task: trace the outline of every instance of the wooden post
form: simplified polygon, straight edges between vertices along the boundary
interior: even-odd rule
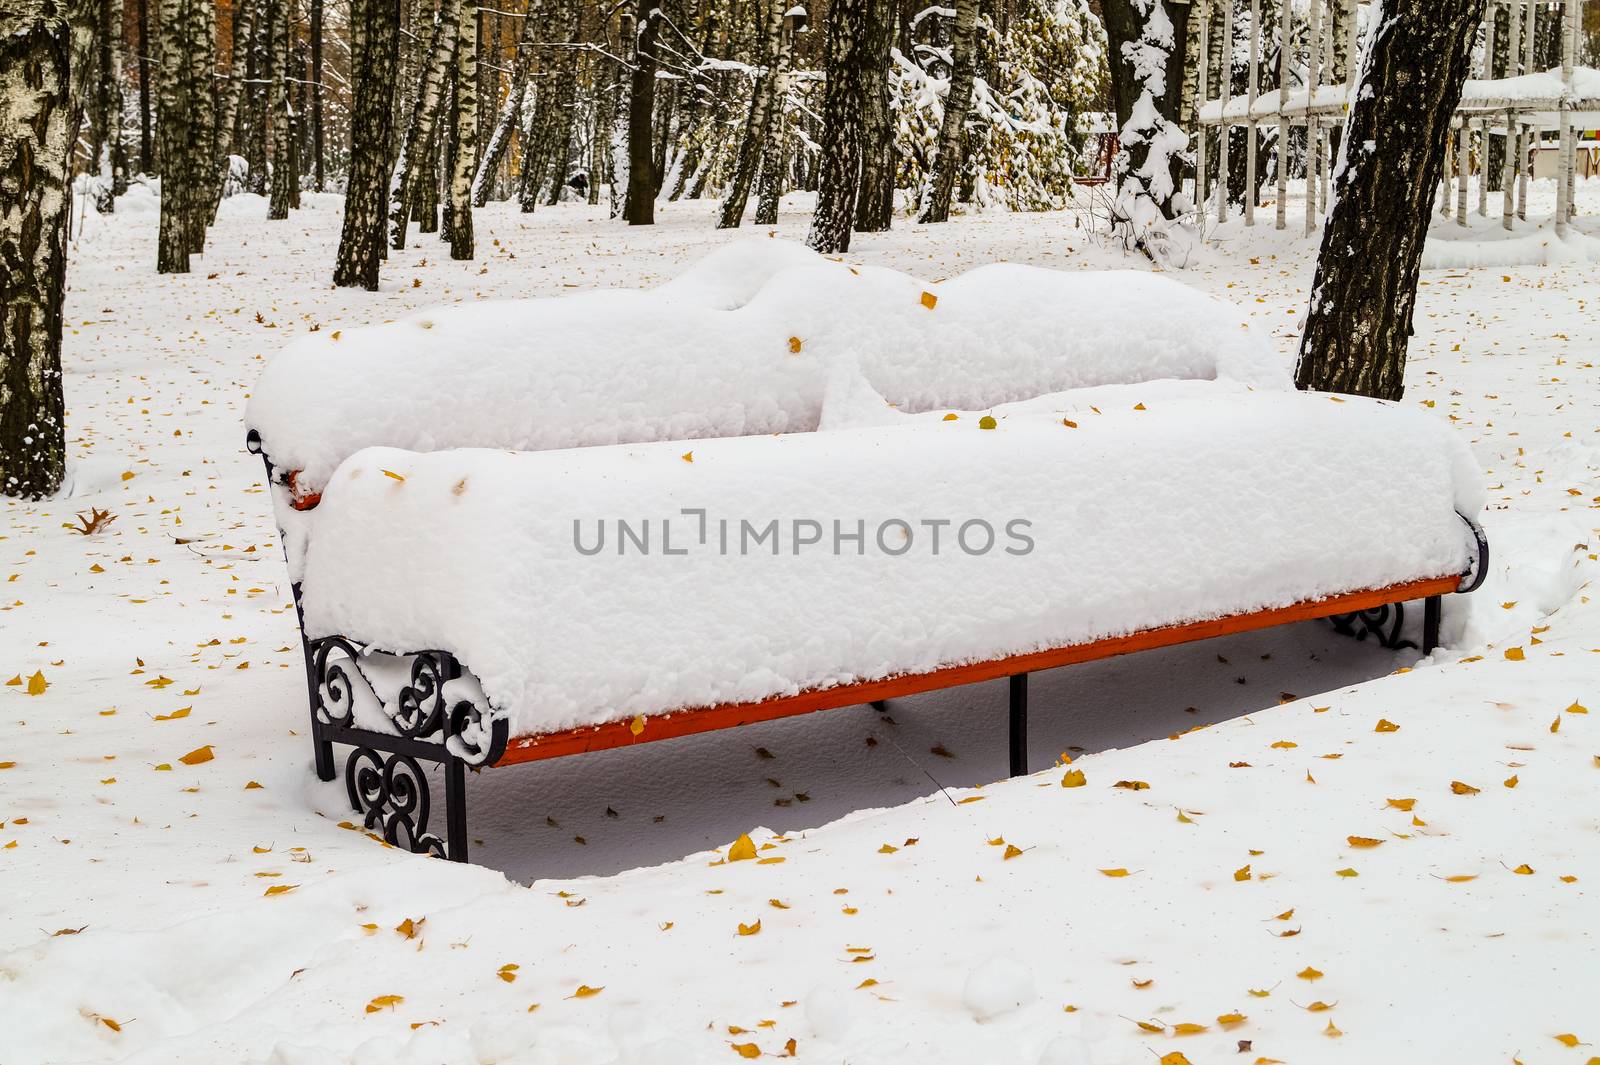
[[[1307,136],[1307,150],[1305,184],[1305,234],[1310,235],[1316,228],[1316,177],[1321,168],[1321,155],[1319,143],[1319,126],[1312,110],[1321,78],[1322,46],[1323,40],[1321,0],[1311,0],[1309,21],[1310,33],[1307,86],[1308,93],[1306,122]]]
[[[1577,37],[1580,25],[1583,0],[1567,0],[1563,73],[1565,98],[1570,99],[1576,93],[1573,82],[1577,48]],[[1577,213],[1575,194],[1576,159],[1581,131],[1572,127],[1572,121],[1569,114],[1569,143],[1566,167],[1566,198],[1569,217],[1576,217]]]
[[[1288,79],[1293,5],[1287,0],[1283,0],[1279,9],[1280,24],[1279,28],[1278,97],[1278,128],[1276,190],[1277,195],[1275,228],[1280,231],[1286,229],[1287,221],[1289,118],[1287,113],[1289,93]]]
[[[1200,0],[1196,14],[1200,19],[1198,53],[1197,102],[1195,106],[1196,150],[1196,168],[1194,186],[1194,194],[1199,228],[1203,238],[1207,216],[1207,145],[1208,133],[1206,127],[1201,121],[1201,112],[1209,96],[1209,67],[1211,0]]]
[[[1219,200],[1217,215],[1219,221],[1227,221],[1230,213],[1229,191],[1231,126],[1227,117],[1227,110],[1231,101],[1232,55],[1235,0],[1220,0],[1223,4],[1223,62],[1219,78],[1222,113],[1219,125],[1219,143],[1218,178]]]
[[[1251,39],[1249,48],[1246,181],[1245,200],[1245,225],[1252,228],[1255,223],[1255,210],[1259,192],[1257,179],[1258,131],[1255,116],[1255,108],[1259,93],[1260,28],[1261,0],[1251,0]]]
[[[1488,201],[1488,168],[1490,128],[1489,118],[1486,114],[1480,122],[1480,157],[1478,203],[1477,211],[1480,217],[1487,217]],[[1482,67],[1482,79],[1489,80],[1494,78],[1493,64],[1495,48],[1496,12],[1498,4],[1492,0],[1486,6],[1486,15],[1484,23],[1484,51]]]
[[[1508,110],[1506,120],[1502,178],[1503,192],[1503,228],[1508,231],[1512,230],[1515,213],[1515,188],[1520,150],[1520,135],[1515,110]],[[1513,3],[1508,6],[1508,57],[1506,77],[1515,77],[1520,73],[1521,43],[1520,35],[1522,14],[1518,5]]]
[[[1465,227],[1467,223],[1471,141],[1470,136],[1470,124],[1463,114],[1458,132],[1457,145],[1457,161],[1456,180],[1457,184],[1456,207],[1456,221],[1458,226]]]

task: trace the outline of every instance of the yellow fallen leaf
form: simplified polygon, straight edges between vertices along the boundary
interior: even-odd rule
[[[1271,989],[1247,989],[1247,993],[1253,997],[1262,998],[1269,997],[1271,993]]]
[[[1413,808],[1417,800],[1414,798],[1389,798],[1386,805],[1409,813]]]
[[[1512,870],[1515,873],[1521,875],[1532,875],[1535,871],[1532,867],[1524,863]]]
[[[1504,654],[1505,659],[1512,661],[1522,661],[1526,658],[1522,647],[1518,646],[1516,647],[1510,647],[1505,649]]]
[[[394,994],[376,996],[365,1007],[365,1013],[375,1013],[387,1008],[391,1008],[403,1002],[403,996]]]
[[[1548,730],[1553,734],[1559,732],[1562,718],[1558,715],[1552,722]]]
[[[1180,1051],[1174,1051],[1162,1056],[1159,1060],[1159,1065],[1191,1065],[1190,1061]]]
[[[103,1025],[112,1031],[120,1033],[122,1029],[121,1023],[111,1018],[101,1016],[99,1019]]]
[[[27,686],[26,690],[28,695],[35,696],[43,694],[47,689],[49,684],[40,670],[27,679]]]
[[[797,354],[801,352],[803,345],[803,341],[798,336],[791,336],[788,340],[789,352]]]
[[[1082,770],[1072,769],[1066,772],[1063,777],[1061,783],[1062,787],[1070,788],[1081,787],[1086,784],[1086,777]]]
[[[1241,1013],[1234,1012],[1217,1016],[1217,1023],[1225,1028],[1244,1023],[1247,1018]]]
[[[514,982],[517,977],[517,972],[520,967],[517,963],[508,963],[497,970],[497,976],[505,982],[510,983]]]
[[[180,757],[179,761],[184,764],[192,766],[211,761],[214,757],[211,745],[207,745],[196,749]]]
[[[1006,848],[1003,854],[1003,860],[1008,860],[1017,857],[1024,853],[1021,849],[1011,844],[1007,844]]]
[[[1308,966],[1296,974],[1299,978],[1311,981],[1321,978],[1326,974],[1312,967]]]
[[[1574,714],[1588,714],[1588,709],[1576,701],[1567,708],[1566,712]]]
[[[1354,869],[1349,867],[1336,871],[1336,875],[1345,878],[1351,878],[1358,877],[1359,873]]]
[[[1335,1026],[1331,1018],[1328,1023],[1322,1034],[1331,1038],[1337,1038],[1345,1034]]]
[[[692,450],[680,456],[683,462],[692,463],[694,460],[694,454]]]
[[[989,415],[983,415],[979,421],[979,428],[983,430],[992,430],[998,427],[996,419]]]
[[[1118,878],[1129,876],[1129,871],[1124,868],[1113,868],[1107,869],[1103,868],[1099,870],[1106,877]]]
[[[1233,879],[1237,882],[1242,882],[1252,880],[1251,865],[1247,864],[1237,869],[1233,874]]]
[[[892,854],[897,852],[900,849],[888,843],[883,843],[878,850],[878,853],[883,854]]]
[[[920,297],[920,301],[923,306],[931,310],[937,305],[937,296],[927,291],[923,291]]]
[[[756,848],[750,837],[746,834],[741,834],[728,851],[727,860],[731,862],[756,858]]]
[[[629,728],[630,733],[636,737],[643,733],[645,726],[645,719],[643,715],[636,715],[630,723]]]
[[[734,1043],[730,1045],[734,1051],[742,1057],[748,1059],[753,1059],[761,1056],[761,1051],[758,1045],[752,1043],[740,1044]]]
[[[1209,1030],[1208,1026],[1200,1024],[1184,1022],[1173,1025],[1173,1034],[1182,1035],[1198,1034]]]
[[[1469,882],[1477,879],[1477,874],[1457,874],[1442,878],[1448,882],[1453,883],[1458,883]]]
[[[1480,789],[1460,781],[1452,781],[1451,786],[1451,791],[1457,795],[1467,795],[1479,793]]]
[[[1350,846],[1354,848],[1374,848],[1381,845],[1384,841],[1376,838],[1356,836],[1352,835],[1347,837],[1347,841]]]
[[[154,716],[154,721],[162,721],[179,720],[187,717],[191,711],[192,707],[184,707],[167,714]]]
[[[596,996],[604,990],[604,986],[596,987],[591,987],[581,983],[572,997],[581,999]]]
[[[760,933],[761,929],[761,922],[758,918],[753,924],[746,924],[742,923],[738,924],[738,936],[752,936]]]
[[[1137,791],[1150,789],[1150,785],[1146,782],[1138,780],[1119,780],[1112,787]]]
[[[1576,1034],[1567,1033],[1554,1036],[1557,1041],[1570,1048],[1579,1045],[1580,1041]]]
[[[1280,740],[1271,744],[1271,748],[1276,749],[1292,749],[1298,747],[1297,743],[1292,741]]]
[[[1136,1025],[1144,1031],[1157,1034],[1164,1033],[1166,1029],[1164,1025],[1152,1022],[1142,1021],[1135,1021]]]
[[[1514,774],[1503,782],[1503,785],[1507,788],[1515,788],[1519,782],[1519,775]]]
[[[1385,719],[1381,718],[1375,727],[1374,731],[1380,733],[1391,733],[1399,730],[1401,726]]]
[[[387,469],[381,469],[381,472],[386,476],[399,482],[403,482],[407,479],[402,475]]]
[[[293,891],[298,885],[279,884],[270,887],[264,892],[264,896],[271,896],[283,894]]]

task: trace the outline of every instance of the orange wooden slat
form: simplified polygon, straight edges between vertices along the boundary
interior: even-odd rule
[[[642,732],[634,736],[629,720],[513,739],[495,765],[503,766],[680,737],[812,712],[862,704],[1193,641],[1362,610],[1454,592],[1461,582],[1458,574],[1294,604],[1289,607],[1146,630],[1128,635],[987,661],[802,692],[756,702],[685,709],[646,718]]]

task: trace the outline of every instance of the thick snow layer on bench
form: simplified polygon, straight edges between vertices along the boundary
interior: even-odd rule
[[[1245,324],[1239,309],[1171,280],[1141,272],[1067,272],[1012,265],[986,266],[940,284],[890,270],[833,263],[795,245],[769,240],[725,248],[678,280],[654,291],[602,291],[550,299],[480,303],[440,309],[366,328],[321,331],[297,341],[271,362],[255,390],[245,417],[279,469],[300,471],[298,490],[315,493],[343,458],[366,446],[387,445],[423,452],[461,446],[531,451],[619,443],[804,431],[817,428],[832,363],[852,349],[867,380],[889,402],[906,411],[995,405],[1074,388],[1166,378],[1227,379],[1269,388],[1287,385],[1287,367]]]
[[[1482,506],[1482,480],[1464,444],[1441,418],[1388,404],[1294,393],[1252,393],[1073,413],[1022,411],[985,430],[976,418],[834,432],[542,452],[362,450],[340,466],[311,520],[302,591],[308,635],[340,634],[393,651],[438,647],[456,653],[518,736],[687,707],[756,700],[806,689],[996,657],[1466,571],[1470,536],[1455,512],[1476,513]],[[618,518],[649,542],[648,554],[619,536]]]

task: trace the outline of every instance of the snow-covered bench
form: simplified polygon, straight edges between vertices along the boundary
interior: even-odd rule
[[[540,450],[489,416],[458,424],[404,410],[335,442],[293,428],[293,421],[251,402],[251,447],[266,460],[304,634],[317,773],[334,779],[333,744],[351,745],[344,773],[351,803],[391,844],[466,859],[465,772],[662,739],[1002,677],[1010,680],[1011,772],[1026,771],[1026,676],[1035,670],[1310,618],[1333,617],[1348,630],[1398,647],[1405,635],[1401,603],[1425,599],[1422,649],[1435,647],[1442,595],[1477,587],[1488,547],[1469,516],[1482,509],[1481,481],[1470,455],[1442,420],[1392,405],[1206,380],[1104,383],[988,408],[897,413],[876,398],[884,373],[865,353],[825,374],[807,430],[829,419],[866,428],[615,444]],[[354,386],[305,394],[358,420],[383,406]],[[444,763],[445,832],[432,828],[428,781],[418,760]],[[550,385],[517,394],[547,443]],[[592,416],[626,433],[630,424],[597,396]],[[395,372],[410,388],[429,376],[421,356]],[[743,402],[757,408],[771,397],[757,387]],[[1384,448],[1348,448],[1349,440],[1375,440]]]

